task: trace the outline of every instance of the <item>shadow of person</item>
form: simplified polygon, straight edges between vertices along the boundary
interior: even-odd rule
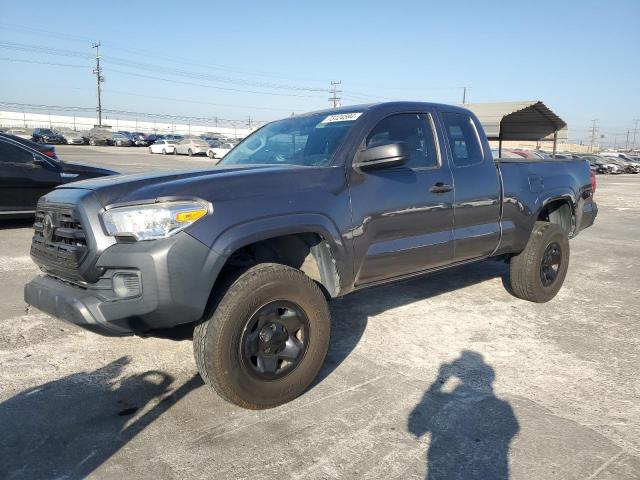
[[[511,406],[494,395],[492,384],[495,378],[495,373],[478,352],[464,351],[454,362],[441,365],[437,377],[408,417],[408,431],[417,437],[430,433],[430,442],[427,454],[427,480],[507,480],[509,476],[508,456],[510,443],[520,429]]]
[[[173,377],[161,371],[151,371],[122,377],[123,369],[131,360],[127,357],[122,357],[92,372],[80,372],[24,391],[0,404],[0,478],[65,478],[76,479],[85,478],[190,391],[202,385],[200,377],[196,375],[176,389],[172,389]]]

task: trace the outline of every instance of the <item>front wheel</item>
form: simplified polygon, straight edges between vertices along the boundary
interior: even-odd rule
[[[303,273],[293,268],[279,264],[265,263],[252,267],[228,280],[225,287],[219,292],[213,313],[195,328],[193,342],[195,360],[203,380],[224,399],[246,408],[259,409],[274,407],[292,400],[304,392],[316,376],[322,365],[329,345],[330,329],[330,317],[327,302],[319,287]]]
[[[166,155],[167,154],[166,149],[162,149],[162,155]]]
[[[521,299],[539,303],[543,303],[553,299],[562,286],[568,270],[570,251],[567,232],[560,225],[540,221],[535,224],[529,240],[524,250],[519,254],[510,259],[510,284],[514,294]]]
[[[212,151],[208,151],[207,154],[210,159],[214,159],[215,157],[215,153]]]
[[[188,149],[188,156],[191,157],[193,156],[193,153],[191,149]]]

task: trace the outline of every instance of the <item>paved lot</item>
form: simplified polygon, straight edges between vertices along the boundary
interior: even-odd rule
[[[196,371],[189,342],[133,338],[107,339],[79,330],[35,311],[25,311],[21,286],[37,272],[28,257],[29,228],[25,222],[6,223],[0,230],[0,478],[201,478],[232,479],[291,478],[295,479],[352,478],[387,479],[425,478],[428,467],[437,479],[505,479],[495,473],[508,462],[510,479],[640,479],[640,387],[639,370],[640,332],[640,176],[599,177],[597,197],[601,211],[596,225],[571,242],[571,264],[564,288],[551,303],[539,305],[516,300],[503,288],[504,263],[488,262],[408,282],[358,293],[332,303],[333,339],[328,360],[316,384],[299,399],[280,408],[258,412],[242,410],[220,400],[203,385]],[[59,148],[62,158],[106,165],[128,171],[158,168],[205,165],[207,161],[152,157],[140,151],[110,149],[106,159],[90,148]]]
[[[190,157],[183,155],[172,155],[150,154],[147,147],[119,147],[99,146],[95,147],[79,146],[56,146],[56,152],[59,158],[70,162],[85,163],[111,169],[121,173],[133,173],[152,170],[165,170],[191,168],[205,168],[215,163],[206,156],[198,156]]]

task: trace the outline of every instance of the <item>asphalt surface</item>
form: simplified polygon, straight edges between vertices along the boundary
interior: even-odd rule
[[[328,359],[316,383],[306,394],[285,406],[265,411],[246,411],[222,401],[201,382],[196,370],[189,341],[131,338],[102,338],[24,307],[21,287],[38,272],[28,257],[29,222],[7,222],[0,227],[0,479],[34,478],[293,479],[355,478],[384,479],[426,478],[441,479],[640,479],[640,382],[639,378],[640,326],[640,176],[600,176],[596,199],[601,210],[596,224],[571,241],[571,263],[564,287],[553,301],[539,305],[515,299],[502,285],[508,269],[502,263],[488,262],[354,294],[332,303],[333,338]],[[205,166],[208,161],[147,155],[142,149],[59,147],[60,157],[128,171]]]

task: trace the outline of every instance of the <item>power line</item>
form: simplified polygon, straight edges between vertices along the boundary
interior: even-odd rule
[[[235,85],[242,85],[268,89],[313,92],[325,92],[326,90],[321,88],[304,86],[279,84],[279,83],[250,80],[239,78],[215,75],[158,65],[125,59],[107,55],[102,55],[102,61],[108,64],[112,64],[134,69],[166,74],[220,83],[227,83]],[[50,55],[62,56],[78,58],[90,58],[91,56],[84,52],[62,49],[30,44],[25,44],[14,42],[0,42],[0,48],[4,48],[22,51],[26,53],[40,53]]]
[[[199,122],[216,124],[220,121],[235,126],[246,124],[246,119],[233,119],[217,117],[207,117],[144,112],[139,112],[116,109],[108,109],[102,108],[104,114],[125,116],[132,117],[142,117],[158,119],[165,119],[178,120],[186,122]],[[73,112],[77,113],[88,112],[94,112],[95,108],[89,107],[67,106],[39,104],[31,104],[0,101],[0,107],[21,110],[27,109],[45,111]],[[251,122],[252,126],[259,124],[269,123],[265,120],[256,120],[251,117]]]
[[[24,63],[41,65],[56,66],[74,68],[79,68],[86,69],[88,66],[73,64],[67,64],[50,62],[30,60],[22,59],[18,59],[7,57],[0,57],[0,61],[4,61],[20,63]]]

